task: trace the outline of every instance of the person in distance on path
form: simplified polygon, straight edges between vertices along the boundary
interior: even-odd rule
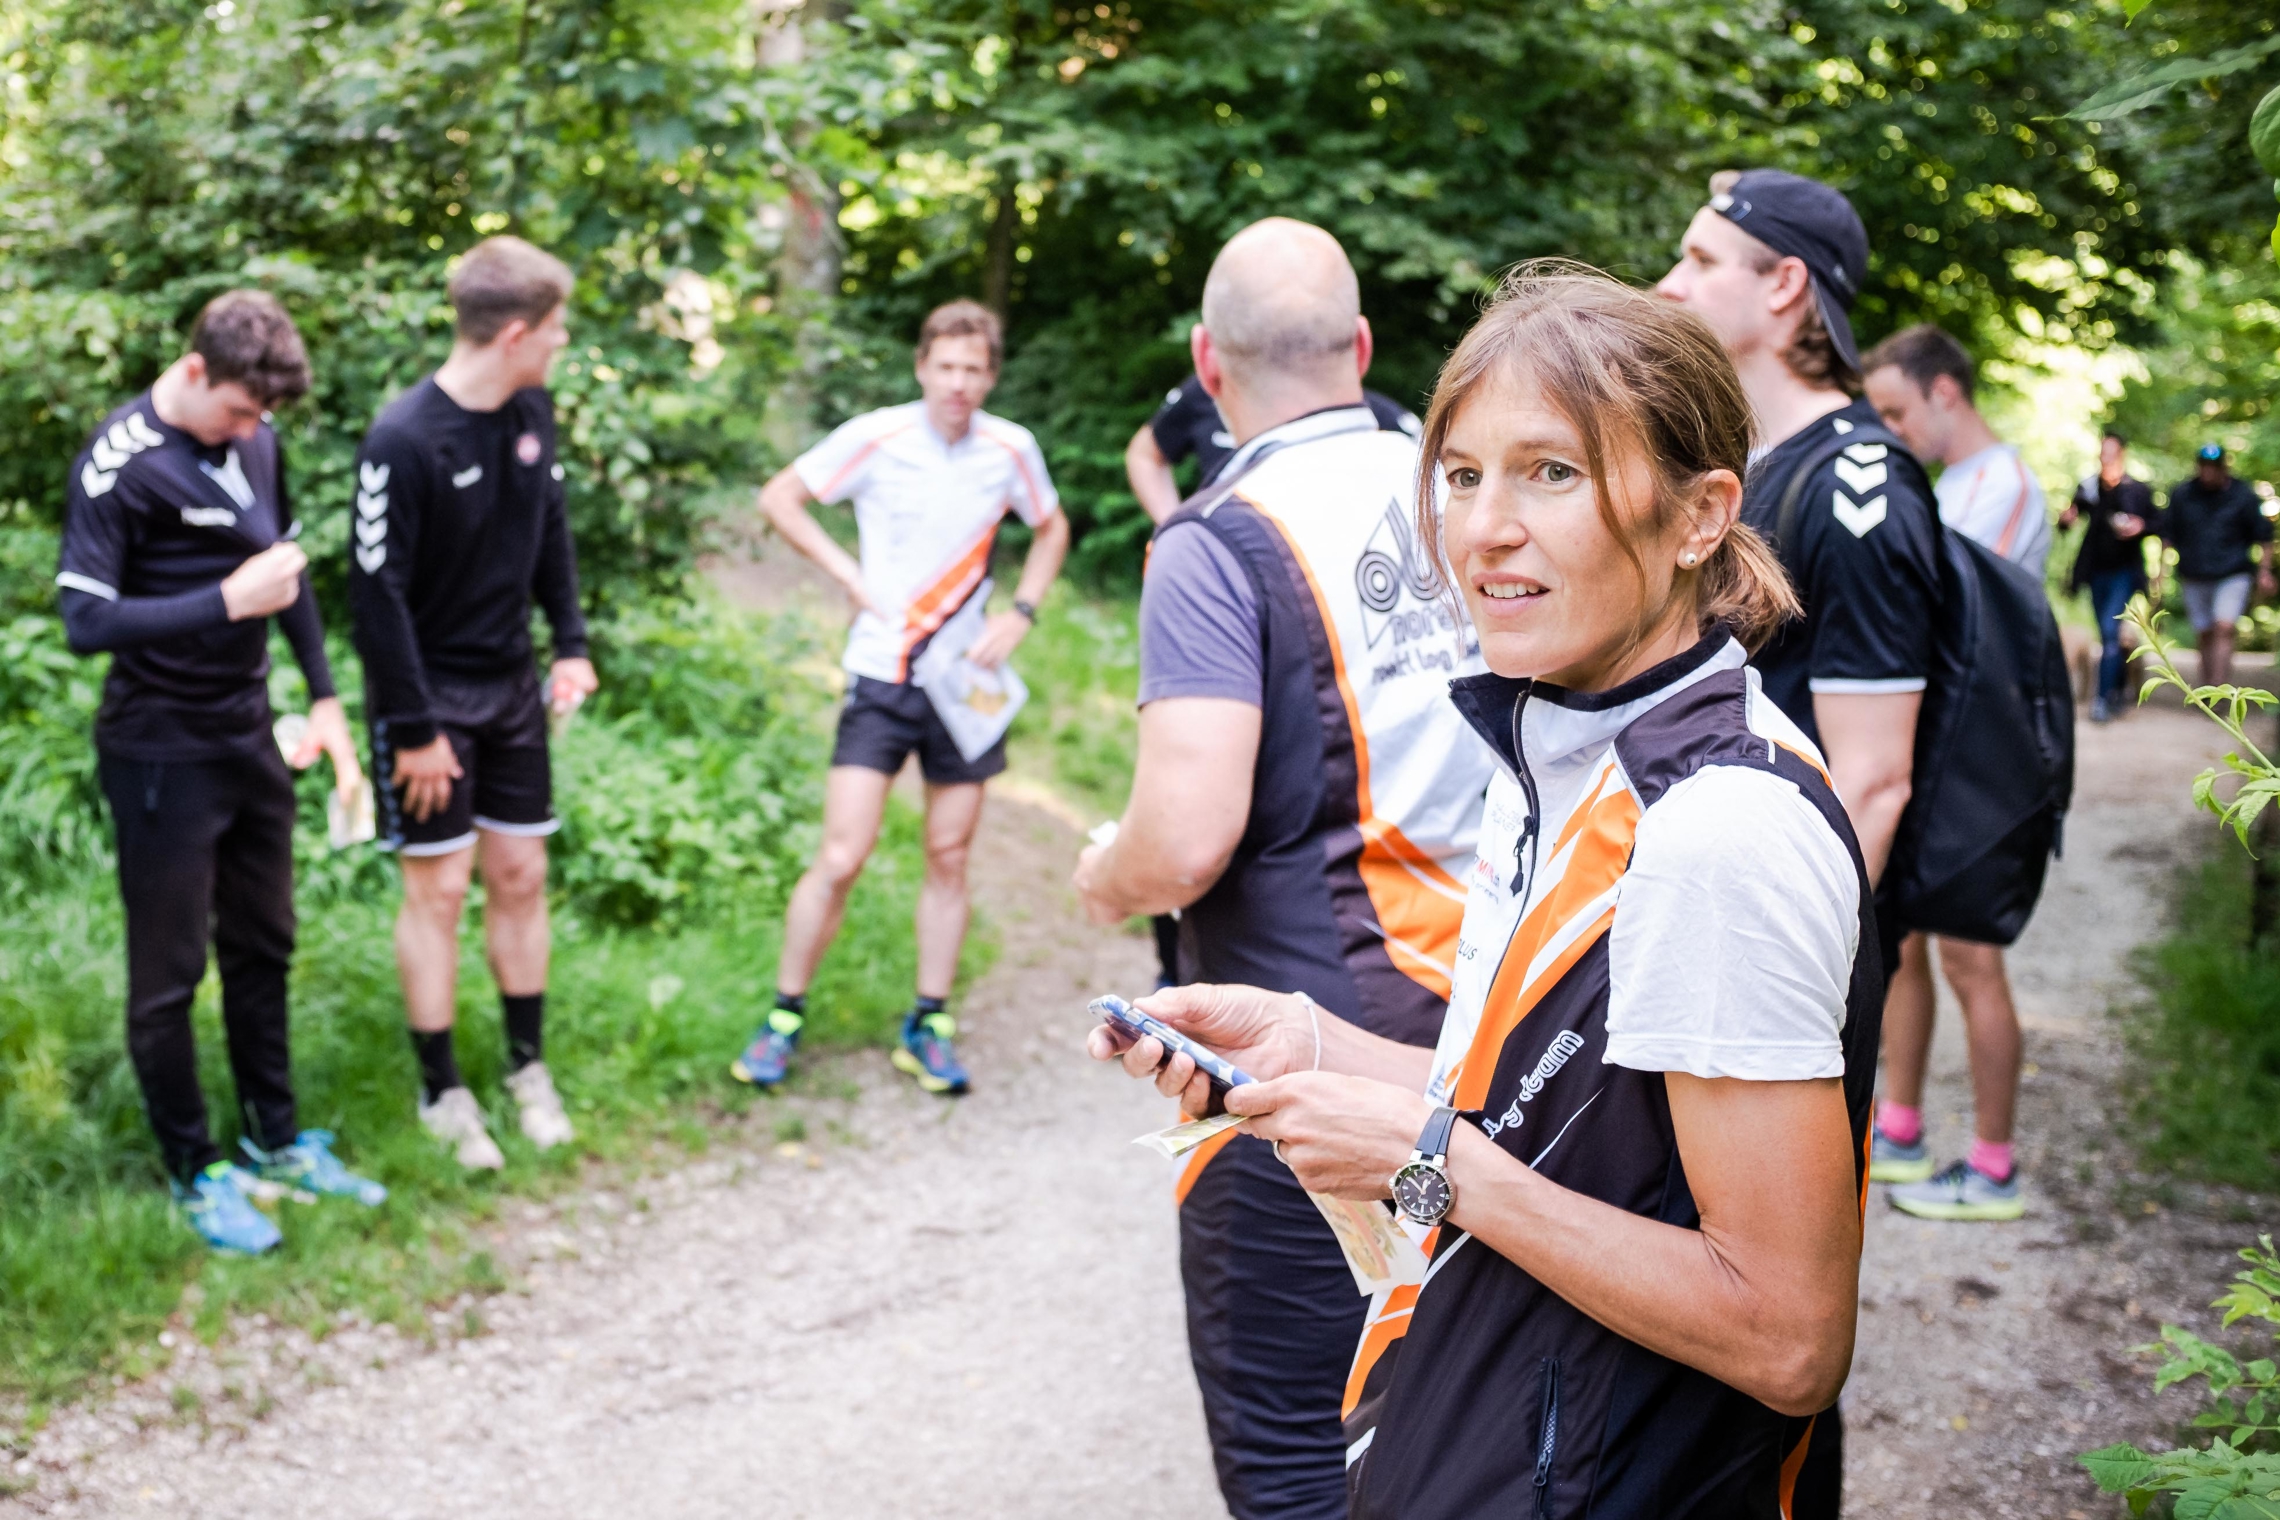
[[[147,390],[107,416],[71,468],[57,587],[67,636],[75,653],[112,653],[95,727],[100,779],[114,822],[128,956],[127,1047],[176,1197],[200,1236],[219,1249],[256,1255],[279,1242],[279,1230],[249,1201],[270,1182],[377,1205],[386,1189],[344,1170],[323,1130],[299,1130],[289,1061],[288,980],[296,928],[293,900],[294,769],[328,756],[343,792],[361,786],[361,774],[331,675],[269,411],[299,398],[311,383],[305,348],[273,296],[243,289],[214,297],[196,319],[187,351]],[[225,1033],[252,1172],[227,1162],[212,1137],[198,1075],[191,1009],[212,943],[219,965]],[[267,680],[270,618],[281,624],[312,697],[306,736],[289,758],[273,739]]]
[[[1000,372],[1003,330],[995,313],[973,301],[955,301],[932,312],[921,327],[914,362],[922,399],[854,417],[771,479],[760,493],[760,508],[783,537],[840,583],[857,609],[843,661],[850,683],[827,778],[823,842],[788,903],[774,1006],[731,1069],[736,1079],[768,1089],[783,1081],[805,1023],[808,986],[839,928],[850,894],[877,839],[891,782],[915,750],[926,787],[925,874],[915,915],[918,964],[916,996],[891,1059],[930,1093],[963,1094],[971,1083],[955,1049],[956,1024],[947,1007],[968,922],[967,863],[988,780],[1006,768],[1003,738],[969,761],[910,672],[934,635],[983,591],[999,524],[1010,511],[1035,532],[1010,609],[992,615],[966,657],[986,668],[1002,665],[1026,635],[1068,549],[1070,531],[1036,441],[1027,429],[981,409]],[[808,512],[809,503],[854,501],[860,556],[849,556]]]
[[[1431,1043],[1447,1006],[1464,895],[1494,757],[1447,699],[1449,681],[1479,668],[1471,627],[1438,594],[1437,560],[1407,511],[1418,469],[1414,440],[1382,429],[1361,393],[1372,342],[1352,265],[1324,230],[1278,217],[1231,238],[1211,267],[1191,345],[1198,370],[1239,444],[1213,483],[1157,530],[1142,594],[1139,744],[1132,792],[1114,842],[1082,853],[1074,885],[1096,924],[1181,909],[1179,961],[1186,977],[1290,991],[1402,1048]],[[1190,1344],[1224,1499],[1238,1520],[1331,1520],[1347,1512],[1340,1402],[1365,1307],[1335,1238],[1310,1198],[1263,1141],[1227,1133],[1193,1152],[1177,1186]]]
[[[2178,583],[2199,648],[2199,681],[2209,685],[2229,684],[2237,620],[2248,611],[2252,588],[2268,597],[2275,589],[2272,524],[2254,488],[2230,473],[2222,445],[2210,443],[2198,450],[2196,475],[2174,486],[2153,530],[2178,556]],[[2262,562],[2251,558],[2262,545]]]
[[[504,1159],[458,1066],[453,1040],[461,912],[478,862],[484,875],[484,940],[503,1006],[508,1076],[523,1135],[543,1151],[575,1137],[543,1055],[544,1005],[550,956],[546,838],[559,827],[552,805],[548,715],[566,716],[598,686],[587,648],[548,373],[564,345],[571,273],[558,259],[516,237],[491,237],[463,255],[449,287],[458,325],[444,366],[387,405],[359,450],[349,588],[358,648],[365,664],[375,772],[382,780],[383,845],[398,855],[405,889],[394,936],[409,1025],[421,1073],[420,1121],[467,1168],[497,1169]],[[553,660],[542,688],[528,626],[534,597],[552,629]]]
[[[2104,724],[2116,716],[2126,674],[2120,622],[2132,598],[2149,590],[2145,536],[2158,515],[2149,486],[2127,472],[2127,439],[2110,428],[2101,437],[2099,469],[2079,483],[2058,524],[2065,529],[2086,518],[2088,524],[2070,573],[2069,590],[2088,593],[2101,638],[2101,656],[2091,708],[2092,722]]]
[[[1934,1219],[2005,1220],[2023,1214],[2011,1150],[2023,1041],[2000,947],[1940,937],[1938,959],[1961,1005],[1968,1029],[1976,1137],[1968,1157],[1935,1173],[1923,1134],[1921,1106],[1936,1009],[1929,936],[1912,931],[1903,942],[1901,965],[1890,987],[1884,1018],[1885,1097],[1879,1105],[1871,1180],[1896,1184],[1887,1199],[1905,1212]],[[2044,495],[2014,448],[1998,440],[1975,406],[1975,367],[1960,343],[1938,327],[1926,323],[1899,332],[1871,349],[1863,361],[1866,392],[1888,426],[1919,458],[1944,467],[1935,488],[1943,522],[2041,578],[2051,539]],[[1973,1186],[1976,1177],[1997,1185]]]
[[[1921,466],[1902,448],[1870,441],[1845,446],[1800,481],[1798,471],[1839,437],[1882,425],[1873,407],[1857,397],[1861,373],[1849,313],[1866,273],[1868,236],[1851,204],[1837,190],[1797,175],[1762,169],[1714,176],[1710,202],[1691,219],[1679,260],[1655,290],[1703,318],[1731,357],[1753,414],[1758,452],[1745,483],[1741,520],[1774,545],[1804,610],[1753,656],[1768,697],[1818,745],[1849,816],[1873,886],[1880,882],[1911,794],[1917,719],[1929,678],[1940,589],[1934,497]],[[1841,1503],[1841,1417],[1833,1407],[1814,1424],[1797,1489],[1797,1519],[1835,1516]],[[1877,901],[1878,939],[1887,978],[1897,969],[1902,934],[1884,898]],[[1779,533],[1783,502],[1794,489],[1794,542]]]
[[[1141,1006],[1260,1080],[1225,1094],[1251,1145],[1270,1141],[1304,1187],[1345,1200],[1392,1200],[1426,1264],[1419,1281],[1380,1289],[1345,1378],[1341,1462],[1355,1520],[1455,1520],[1789,1516],[1806,1435],[1843,1383],[1852,1357],[1861,1241],[1860,1193],[1883,982],[1862,856],[1817,750],[1765,695],[1744,651],[1793,616],[1797,604],[1771,551],[1738,520],[1752,419],[1732,367],[1703,323],[1603,276],[1556,265],[1520,271],[1446,363],[1424,429],[1425,473],[1410,507],[1478,631],[1489,672],[1456,682],[1452,703],[1498,757],[1464,912],[1453,996],[1432,1052],[1380,1036],[1271,986],[1192,985],[1152,995]],[[1105,1025],[1087,1045],[1199,1114],[1211,1095],[1192,1063],[1145,1038],[1124,1051]]]

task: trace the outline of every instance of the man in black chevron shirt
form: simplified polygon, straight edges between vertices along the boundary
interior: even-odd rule
[[[299,1131],[289,1064],[287,982],[294,942],[292,834],[296,812],[290,772],[329,754],[343,791],[361,786],[361,775],[332,679],[268,409],[296,400],[310,384],[305,349],[282,307],[261,291],[218,295],[199,315],[187,351],[147,390],[107,416],[71,469],[57,587],[67,636],[75,652],[113,655],[94,729],[100,776],[114,822],[128,953],[127,1045],[165,1164],[191,1224],[214,1247],[254,1255],[277,1244],[279,1232],[249,1201],[272,1181],[377,1204],[385,1190],[342,1169],[323,1131]],[[224,1026],[253,1172],[226,1161],[211,1132],[198,1077],[191,1008],[212,944],[220,966]],[[312,698],[306,734],[286,757],[272,736],[267,629],[273,615],[286,633]]]
[[[357,647],[363,657],[384,843],[401,861],[405,893],[394,936],[407,1013],[422,1078],[421,1122],[468,1167],[497,1168],[504,1160],[457,1065],[454,1043],[459,920],[478,858],[484,874],[486,951],[500,988],[509,1073],[524,1135],[543,1150],[574,1137],[543,1056],[543,1013],[549,958],[546,837],[554,832],[547,711],[566,717],[597,685],[587,648],[547,374],[568,339],[564,316],[572,278],[563,263],[517,237],[492,237],[465,254],[450,283],[458,336],[447,362],[384,409],[360,449],[349,587]],[[533,598],[545,610],[555,647],[542,690],[529,629]]]

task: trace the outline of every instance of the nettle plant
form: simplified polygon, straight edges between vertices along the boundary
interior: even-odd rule
[[[2207,1405],[2190,1427],[2216,1432],[2209,1446],[2149,1454],[2128,1443],[2115,1444],[2080,1458],[2102,1490],[2125,1495],[2132,1515],[2169,1514],[2181,1520],[2273,1520],[2280,1515],[2280,1365],[2270,1356],[2247,1361],[2177,1326],[2163,1326],[2160,1341],[2135,1349],[2143,1353],[2165,1349],[2169,1355],[2154,1377],[2157,1391],[2198,1378],[2206,1382]],[[2280,1260],[2270,1234],[2239,1255],[2249,1264],[2213,1306],[2224,1310],[2223,1327],[2254,1319],[2272,1326],[2274,1342],[2280,1345]]]
[[[2129,1443],[2117,1443],[2079,1458],[2103,1492],[2124,1494],[2133,1515],[2175,1516],[2179,1520],[2280,1520],[2280,1365],[2270,1356],[2246,1361],[2176,1325],[2163,1325],[2160,1341],[2132,1349],[2141,1355],[2164,1350],[2169,1354],[2155,1375],[2156,1392],[2199,1378],[2205,1382],[2206,1403],[2186,1428],[2214,1433],[2209,1445],[2150,1454]],[[2273,694],[2253,687],[2195,685],[2185,678],[2161,629],[2163,617],[2140,596],[2126,614],[2139,639],[2137,657],[2148,667],[2140,702],[2164,686],[2176,688],[2188,706],[2218,725],[2235,744],[2221,764],[2201,771],[2193,785],[2194,802],[2233,830],[2245,849],[2250,846],[2250,831],[2280,792],[2280,768],[2245,732],[2250,715],[2280,704]],[[2212,1306],[2224,1310],[2223,1329],[2253,1319],[2272,1326],[2275,1344],[2280,1346],[2280,1261],[2269,1233],[2239,1255],[2249,1264]],[[2228,778],[2238,782],[2227,794],[2219,786]]]

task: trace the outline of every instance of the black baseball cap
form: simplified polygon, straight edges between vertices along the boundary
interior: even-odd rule
[[[2220,444],[2210,443],[2202,445],[2198,451],[2198,459],[2205,463],[2221,463],[2225,457],[2225,450]]]
[[[1865,277],[1868,249],[1864,226],[1849,200],[1838,190],[1815,180],[1779,170],[1757,169],[1742,172],[1730,187],[1713,195],[1709,206],[1779,255],[1800,258],[1810,273],[1822,319],[1842,360],[1857,375],[1861,361],[1848,316]]]

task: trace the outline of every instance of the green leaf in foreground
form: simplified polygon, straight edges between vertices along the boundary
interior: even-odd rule
[[[2175,59],[2099,91],[2060,119],[2104,121],[2130,114],[2154,102],[2174,86],[2251,69],[2280,48],[2280,33],[2206,57]]]
[[[2261,166],[2270,174],[2280,177],[2280,86],[2276,86],[2263,97],[2253,115],[2250,130],[2251,148]]]

